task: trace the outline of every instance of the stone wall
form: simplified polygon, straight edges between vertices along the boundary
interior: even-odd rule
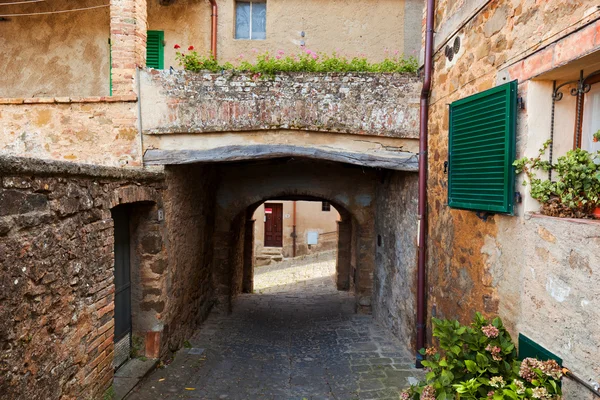
[[[376,259],[373,295],[373,313],[376,319],[385,326],[409,348],[415,350],[416,302],[416,268],[417,264],[416,249],[417,225],[417,197],[418,175],[414,173],[393,172],[389,171],[377,189],[377,205],[375,231],[377,236]]]
[[[193,331],[205,319],[213,304],[212,268],[214,215],[214,198],[216,187],[216,175],[209,166],[172,166],[165,169],[168,187],[165,202],[165,216],[168,228],[168,251],[170,255],[168,269],[167,293],[164,319],[165,323],[161,351],[163,355],[169,350],[173,351],[180,348],[185,340],[189,339]]]
[[[448,103],[514,79],[519,79],[519,96],[523,97],[525,108],[518,111],[517,157],[534,154],[540,142],[549,138],[549,131],[541,135],[537,130],[550,119],[551,110],[537,105],[534,98],[530,98],[531,78],[546,79],[545,87],[552,86],[551,72],[563,65],[576,62],[575,75],[586,66],[584,56],[600,48],[597,2],[557,0],[542,2],[501,0],[490,2],[452,2],[443,0],[436,4],[436,49],[429,126],[429,175],[428,308],[431,315],[469,322],[475,311],[501,316],[515,339],[518,333],[525,334],[562,358],[565,365],[590,382],[598,382],[600,378],[599,363],[588,350],[600,347],[597,325],[582,322],[598,320],[594,298],[598,298],[598,288],[593,282],[599,260],[598,223],[582,224],[576,221],[536,218],[525,212],[523,205],[517,205],[515,216],[496,215],[484,221],[470,211],[451,209],[447,206],[447,176],[442,163],[448,158]],[[451,60],[443,53],[446,42],[453,44],[457,36],[460,40],[460,49]],[[565,398],[585,398],[591,394],[570,385]],[[518,178],[515,189],[528,197]],[[555,135],[574,135],[570,126],[567,132],[557,131]],[[574,320],[582,321],[575,330]]]
[[[417,76],[406,74],[326,74],[304,73],[281,74],[271,79],[261,79],[248,74],[230,73],[218,74],[149,70],[141,73],[141,90],[143,134],[226,132],[255,130],[294,129],[408,138],[418,138],[418,109],[420,82]]]
[[[141,150],[137,124],[137,107],[135,103],[137,96],[124,96],[87,98],[77,97],[25,99],[21,98],[7,99],[0,99],[0,152],[5,155],[9,155],[58,160],[109,166],[141,166]]]
[[[118,204],[144,202],[159,204],[163,175],[90,166],[2,157],[0,161],[0,204],[0,321],[0,346],[2,353],[0,360],[0,391],[6,399],[76,399],[98,398],[110,384],[112,375],[114,289],[113,280],[113,224],[110,209]],[[147,263],[142,263],[138,269],[142,274]],[[140,307],[145,308],[142,297]]]

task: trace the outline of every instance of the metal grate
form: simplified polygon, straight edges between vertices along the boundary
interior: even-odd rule
[[[119,341],[115,343],[114,352],[113,366],[116,370],[118,368],[129,359],[130,355],[131,347],[131,333],[129,333]]]
[[[517,93],[517,80],[457,101],[450,105],[448,203],[449,207],[512,214],[514,198],[514,166],[516,119]]]

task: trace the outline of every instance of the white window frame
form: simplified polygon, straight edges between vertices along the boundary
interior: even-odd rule
[[[252,38],[253,32],[253,17],[252,19],[253,13],[253,7],[254,3],[264,3],[266,6],[266,0],[241,0],[239,1],[235,0],[235,11],[234,34],[234,40],[266,40],[266,14],[265,17],[265,38]],[[248,38],[237,38],[237,3],[250,3],[249,20],[249,31]]]
[[[583,118],[581,142],[581,148],[590,152],[600,151],[600,142],[593,142],[592,136],[600,127],[600,83],[596,83],[591,86],[590,91],[585,94],[583,105]]]

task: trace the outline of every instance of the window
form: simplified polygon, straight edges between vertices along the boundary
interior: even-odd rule
[[[239,39],[262,40],[266,39],[266,2],[262,1],[236,1],[236,15],[235,38]]]
[[[590,152],[600,151],[600,142],[593,142],[593,136],[600,128],[600,83],[592,84],[590,91],[586,93],[584,99],[583,120],[581,144],[581,148]]]
[[[512,214],[514,195],[514,169],[512,165],[515,155],[516,111],[517,101],[517,80],[453,102],[450,106],[448,178],[448,203],[449,207]]]
[[[150,68],[161,69],[165,68],[164,67],[164,31],[147,31],[147,43],[146,66]]]
[[[331,208],[331,206],[329,202],[323,201],[322,204],[322,211],[325,212],[329,212]]]

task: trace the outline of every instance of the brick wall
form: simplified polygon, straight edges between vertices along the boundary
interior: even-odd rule
[[[5,399],[68,399],[99,398],[112,379],[114,291],[113,278],[113,223],[109,209],[119,204],[142,201],[160,201],[161,175],[63,163],[45,162],[14,158],[0,158],[0,304],[0,346],[2,353],[0,360],[0,392]]]
[[[282,74],[270,79],[262,79],[246,74],[233,73],[217,74],[151,70],[142,72],[141,80],[143,132],[147,134],[222,132],[273,129],[297,129],[409,138],[418,138],[418,116],[420,81],[416,75],[386,74],[326,74],[304,73]]]

